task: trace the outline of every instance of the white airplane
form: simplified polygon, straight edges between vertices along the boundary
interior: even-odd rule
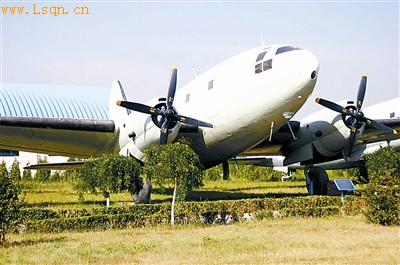
[[[100,118],[89,115],[78,116],[79,109],[84,109],[87,115],[97,104],[87,104],[80,94],[65,104],[54,96],[38,103],[43,111],[24,116],[19,106],[20,115],[12,115],[12,107],[16,108],[18,95],[10,96],[13,92],[2,89],[2,107],[3,113],[0,118],[0,149],[30,151],[50,154],[85,158],[106,153],[119,153],[144,161],[144,150],[154,144],[163,144],[176,141],[182,137],[190,139],[193,148],[199,156],[204,167],[209,168],[222,163],[224,167],[224,175],[228,175],[228,161],[243,155],[252,155],[252,160],[248,163],[265,160],[264,155],[285,155],[284,165],[299,163],[307,166],[309,174],[314,174],[313,182],[317,187],[326,185],[327,177],[324,170],[313,170],[315,164],[338,159],[344,153],[347,163],[355,159],[350,158],[360,144],[378,141],[399,139],[395,129],[400,129],[400,118],[376,121],[365,118],[361,110],[366,88],[366,76],[362,77],[356,106],[343,107],[326,100],[318,99],[317,102],[341,114],[331,114],[313,121],[304,126],[291,119],[311,95],[317,81],[319,66],[317,58],[310,52],[297,46],[289,45],[273,45],[259,47],[239,54],[215,66],[177,91],[177,66],[172,67],[168,91],[165,98],[156,98],[145,104],[129,102],[119,81],[114,81],[109,98],[108,118]],[[74,167],[78,164],[48,165],[48,168]],[[55,115],[62,110],[61,104],[66,105],[63,115]],[[324,192],[318,187],[316,194]],[[35,93],[31,88],[30,93]]]

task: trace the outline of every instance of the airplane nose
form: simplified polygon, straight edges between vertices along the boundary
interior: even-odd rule
[[[298,54],[294,56],[296,57],[294,59],[295,63],[299,65],[299,72],[303,74],[308,78],[306,79],[316,80],[318,75],[319,68],[319,64],[317,59],[311,52],[304,50],[300,51],[298,51]]]
[[[295,95],[299,98],[304,99],[309,97],[313,90],[317,81],[319,69],[319,63],[317,58],[311,52],[301,49],[303,50],[295,50],[291,51],[281,54],[277,54],[274,59],[276,62],[275,66],[279,67],[278,71],[284,73],[283,78],[287,84],[287,88],[291,95]]]
[[[302,81],[298,80],[305,85],[308,84],[315,84],[318,77],[319,67],[319,63],[317,59],[311,52],[304,50],[301,51],[297,51],[296,50],[297,54],[293,54],[292,62],[294,66],[293,67],[293,74],[298,75],[298,76]]]

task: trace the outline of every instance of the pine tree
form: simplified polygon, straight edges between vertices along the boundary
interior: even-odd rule
[[[14,159],[14,160],[11,167],[10,173],[10,177],[15,181],[20,181],[21,179],[20,163],[19,162],[17,159]]]

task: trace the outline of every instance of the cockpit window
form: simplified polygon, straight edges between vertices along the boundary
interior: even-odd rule
[[[263,49],[265,50],[258,54],[258,55],[256,59],[255,70],[255,74],[258,74],[268,70],[272,68],[272,59],[267,59],[272,57],[271,56],[270,53],[265,60],[264,58],[265,56],[271,49],[271,47],[268,47]]]
[[[261,63],[257,63],[255,66],[255,73],[257,74],[261,73],[270,69],[272,69],[272,59],[268,59],[270,60],[267,60]]]
[[[260,64],[256,64],[255,67],[255,73],[257,74],[262,72],[262,63],[258,63]]]
[[[261,53],[257,56],[256,61],[257,62],[263,59],[265,55],[267,52],[268,51],[265,51]]]
[[[263,71],[266,71],[272,68],[272,59],[270,59],[268,60],[263,62],[262,69],[263,67]]]
[[[276,54],[284,53],[290,51],[297,50],[301,50],[303,49],[298,47],[292,46],[285,46],[278,48],[275,54],[278,55]]]

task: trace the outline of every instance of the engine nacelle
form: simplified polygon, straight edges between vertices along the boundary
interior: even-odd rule
[[[132,138],[128,143],[122,152],[127,152],[128,150],[129,154],[142,161],[144,161],[144,150],[151,146],[155,144],[159,144],[160,140],[160,130],[153,122],[148,122],[145,126],[144,130],[141,134],[137,135],[136,134]],[[178,134],[180,125],[179,123],[173,128],[168,130],[168,141],[169,143],[174,141]]]
[[[121,132],[124,136],[124,142],[123,140],[124,145],[120,152],[121,155],[130,155],[136,158],[141,161],[144,161],[144,150],[152,145],[160,143],[160,128],[163,121],[157,119],[156,117],[138,112],[133,112],[129,117],[129,119],[121,130]],[[173,142],[177,136],[181,123],[172,123],[168,130],[168,143]],[[157,106],[165,105],[165,98],[155,98],[149,104]]]
[[[285,162],[285,164],[308,161],[317,162],[316,159],[321,159],[321,157],[331,157],[341,155],[342,151],[347,149],[349,145],[350,130],[343,120],[341,115],[327,113],[324,111],[324,119],[320,118],[307,123],[303,123],[296,135],[297,140],[292,142],[288,147]],[[357,131],[356,139],[361,135],[364,128],[364,125]],[[319,154],[314,154],[316,150]]]

